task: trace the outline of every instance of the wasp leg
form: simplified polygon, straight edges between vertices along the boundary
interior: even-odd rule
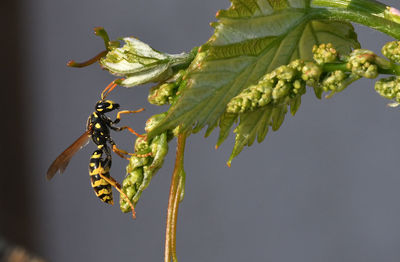
[[[139,134],[134,130],[130,127],[126,126],[122,126],[124,127],[111,127],[111,129],[113,129],[115,131],[122,131],[126,129],[138,137],[145,137],[145,135],[141,135]]]
[[[104,176],[102,173],[99,173],[99,176],[107,182],[117,190],[119,191],[122,196],[126,199],[130,206],[132,211],[132,215],[133,219],[136,219],[136,213],[134,207],[134,206],[128,197],[123,191],[120,184],[112,177],[111,176],[109,177]]]
[[[111,145],[112,147],[112,151],[122,158],[129,160],[129,157],[128,159],[127,155],[131,156],[135,154],[129,153],[126,151],[118,148],[115,143],[110,136],[108,139],[108,141]]]
[[[130,153],[124,150],[118,148],[115,143],[111,138],[109,138],[109,142],[112,146],[112,149],[114,153],[115,153],[122,158],[127,159],[125,160],[130,160],[130,158],[126,156],[130,156],[145,157],[152,156],[152,152],[151,152],[144,154],[140,154]],[[106,150],[105,152],[108,154],[109,154]],[[108,147],[107,148],[108,150]]]
[[[127,159],[125,160],[129,160],[129,157],[125,156],[128,155],[135,155],[127,152],[127,151],[117,148],[117,146],[115,145],[113,145],[112,149],[114,153],[115,153],[122,158]]]
[[[113,145],[113,152],[115,153],[122,158],[129,160],[129,158],[125,156],[125,155],[141,157],[141,158],[151,156],[153,155],[152,152],[146,153],[147,154],[142,154],[130,153],[124,150],[117,148],[116,145]]]
[[[121,131],[126,129],[138,137],[144,137],[144,135],[142,135],[138,134],[135,130],[130,127],[127,126],[119,127],[112,126],[112,124],[116,124],[120,122],[121,114],[137,113],[140,112],[144,111],[144,108],[141,108],[137,110],[127,110],[119,111],[116,118],[113,122],[111,122],[110,128],[114,130],[115,131]]]
[[[101,95],[101,99],[104,100],[108,95],[117,85],[115,82],[116,81],[112,81],[102,92]]]
[[[154,154],[151,152],[143,154],[135,154],[137,153],[133,154],[138,157],[142,158],[150,156],[151,156]]]
[[[136,113],[141,112],[145,110],[144,108],[141,108],[137,110],[123,110],[118,112],[117,115],[116,120],[111,123],[114,124],[115,124],[120,122],[121,114],[123,114]]]

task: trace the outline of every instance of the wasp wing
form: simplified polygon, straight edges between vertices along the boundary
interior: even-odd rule
[[[71,145],[56,158],[50,166],[47,172],[47,179],[49,180],[54,177],[54,176],[58,171],[62,174],[65,170],[70,160],[75,153],[76,153],[87,144],[91,135],[91,130],[89,129],[82,135]]]

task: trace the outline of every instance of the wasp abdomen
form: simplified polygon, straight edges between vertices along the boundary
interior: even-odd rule
[[[111,167],[111,156],[107,155],[106,157],[103,157],[103,149],[98,149],[94,151],[90,159],[89,168],[89,172],[91,180],[91,184],[94,190],[97,197],[102,201],[106,203],[113,204],[112,189],[111,185],[98,174],[100,174],[110,179],[110,175],[109,171]]]

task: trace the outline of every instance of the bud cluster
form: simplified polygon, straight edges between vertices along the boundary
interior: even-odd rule
[[[400,41],[393,41],[385,44],[382,49],[382,54],[390,60],[397,63],[400,63]]]
[[[394,100],[397,104],[400,103],[400,78],[398,77],[392,76],[392,77],[381,79],[376,82],[375,86],[375,90],[383,97],[389,99]]]
[[[181,70],[171,79],[161,84],[155,86],[151,88],[149,94],[148,99],[149,103],[160,106],[163,105],[167,104],[171,104],[175,101],[179,88],[183,85],[185,80],[183,80],[184,76],[186,75],[186,71],[185,70]]]
[[[288,97],[294,99],[298,96],[300,96],[305,93],[306,82],[312,83],[317,82],[322,71],[319,66],[311,66],[303,61],[301,60],[295,60],[288,65],[281,66],[264,76],[258,83],[247,88],[237,96],[230,101],[227,106],[227,113],[243,113],[248,111],[252,111],[260,107],[265,106],[270,103],[279,104]]]
[[[135,155],[131,157],[126,169],[127,174],[122,184],[122,189],[131,201],[135,204],[137,203],[142,193],[148,186],[152,178],[155,174],[162,166],[165,157],[168,152],[168,142],[173,136],[172,132],[165,132],[148,141],[146,136],[137,138],[135,145]],[[145,130],[148,132],[162,120],[166,117],[166,113],[152,116],[147,122]],[[125,198],[120,198],[120,207],[123,212],[130,212],[130,206]]]
[[[329,98],[336,93],[343,91],[346,87],[356,80],[360,78],[359,76],[352,74],[347,73],[340,70],[336,70],[328,73],[322,80],[319,86],[321,87],[323,92],[332,92],[326,97]]]
[[[338,52],[333,48],[332,44],[323,44],[313,47],[313,55],[314,61],[310,62],[305,62],[302,60],[294,60],[290,64],[281,66],[269,73],[263,76],[259,82],[245,89],[228,103],[226,112],[238,114],[256,110],[269,104],[273,105],[280,104],[285,101],[291,104],[295,101],[299,101],[298,96],[304,95],[306,85],[313,87],[317,97],[320,98],[323,92],[329,92],[328,98],[344,89],[353,82],[363,77],[368,78],[376,78],[380,72],[393,72],[400,71],[400,69],[393,69],[397,65],[377,56],[373,51],[362,49],[355,49],[347,56],[339,56]],[[388,43],[384,46],[382,51],[387,58],[396,61],[400,61],[400,41]],[[383,80],[377,83],[377,92],[383,84],[387,85],[397,83],[397,77],[396,81],[392,80]],[[391,95],[392,90],[385,89],[384,96],[391,99],[396,99]]]
[[[314,55],[313,56],[314,59],[317,64],[321,64],[332,63],[338,60],[338,53],[331,43],[327,43],[329,44],[322,44],[318,46],[316,45],[315,44],[312,51]]]
[[[376,63],[377,55],[373,52],[369,50],[361,49],[355,49],[350,55],[348,59],[347,66],[347,67],[353,74],[358,76],[360,77],[371,78],[369,79],[376,78],[378,75],[378,66]]]

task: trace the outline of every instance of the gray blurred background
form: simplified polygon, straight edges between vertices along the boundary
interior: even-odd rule
[[[92,27],[103,26],[113,38],[133,35],[162,51],[173,53],[186,51],[207,41],[212,32],[209,22],[214,20],[216,10],[229,7],[229,0],[112,0],[80,1],[20,0],[1,6],[2,36],[1,68],[2,82],[2,117],[3,123],[1,144],[2,180],[0,184],[0,233],[11,242],[22,245],[50,261],[163,261],[166,211],[171,173],[173,168],[175,141],[170,143],[170,152],[163,167],[143,195],[137,207],[137,220],[133,221],[129,214],[122,214],[117,205],[113,207],[105,205],[97,199],[91,188],[87,169],[89,157],[95,148],[91,143],[74,157],[65,173],[49,182],[45,180],[45,173],[51,161],[84,131],[86,120],[99,97],[100,91],[114,78],[96,65],[82,69],[67,68],[65,64],[70,59],[85,60],[103,49],[102,40],[94,36]],[[245,149],[229,169],[225,164],[233,144],[233,135],[217,152],[214,148],[217,132],[205,140],[202,133],[191,136],[187,145],[185,164],[187,174],[185,199],[179,210],[177,246],[179,261],[215,261],[334,262],[375,261],[400,262],[400,205],[399,138],[400,118],[399,109],[388,108],[385,101],[374,92],[373,81],[362,80],[329,100],[317,100],[311,91],[305,97],[296,117],[288,117],[278,132],[269,134],[264,142]],[[119,102],[124,109],[146,108],[147,112],[123,117],[123,122],[142,132],[147,117],[166,109],[150,106],[147,102],[148,86],[131,89],[118,88],[109,98]],[[390,39],[375,31],[356,26],[362,46],[379,52],[381,46]],[[134,138],[128,132],[113,135],[120,147],[132,151]],[[125,161],[115,156],[111,174],[121,182],[125,174]],[[392,0],[385,3],[399,6],[398,1]]]

